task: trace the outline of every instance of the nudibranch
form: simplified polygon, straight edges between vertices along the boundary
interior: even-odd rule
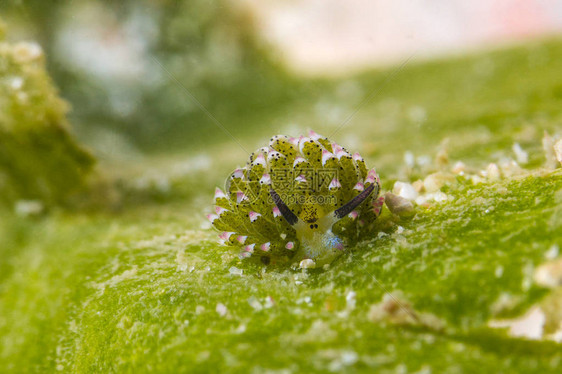
[[[384,201],[384,197],[379,197],[380,181],[375,169],[368,169],[362,157],[357,153],[352,154],[342,147],[310,130],[308,136],[294,137],[278,135],[271,138],[268,146],[259,149],[251,154],[245,167],[235,169],[227,179],[224,191],[217,187],[215,193],[215,213],[207,216],[215,228],[221,232],[219,236],[222,243],[240,248],[240,258],[257,257],[265,264],[307,260],[308,264],[321,265],[329,263],[344,251],[347,245],[371,233],[376,219],[380,214]]]

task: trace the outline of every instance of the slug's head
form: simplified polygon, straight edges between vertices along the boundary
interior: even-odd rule
[[[312,204],[304,204],[299,218],[285,203],[273,188],[269,190],[275,204],[284,218],[296,231],[297,238],[300,242],[300,257],[314,259],[317,264],[329,263],[344,250],[344,241],[339,237],[333,233],[332,229],[335,223],[345,217],[355,209],[370,196],[376,186],[372,184],[341,207],[330,212],[324,212],[321,206]]]

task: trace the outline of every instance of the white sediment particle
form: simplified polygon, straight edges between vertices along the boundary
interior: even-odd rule
[[[358,354],[354,351],[343,351],[341,357],[341,361],[343,365],[347,366],[352,365],[358,361]]]
[[[266,296],[264,300],[264,308],[268,309],[274,306],[274,301],[272,297],[270,296]]]
[[[261,311],[263,308],[262,304],[260,302],[255,296],[252,296],[248,298],[248,304],[256,311]]]
[[[562,165],[562,139],[556,142],[554,146],[554,150],[557,161]]]
[[[483,182],[484,180],[483,178],[477,175],[472,175],[470,178],[471,182],[475,185]]]
[[[513,337],[520,337],[534,340],[541,339],[543,335],[543,328],[546,318],[544,312],[539,307],[535,306],[530,309],[523,317],[517,319],[507,320],[493,320],[489,322],[489,327],[500,328],[504,328],[509,327],[509,335]]]
[[[231,268],[230,266],[229,273],[232,275],[238,276],[242,276],[243,274],[243,269],[240,269],[234,266],[232,266]]]
[[[37,59],[41,58],[43,56],[43,52],[41,48],[37,43],[29,42],[21,42],[16,44],[14,49],[15,53],[15,57],[17,61],[23,63],[30,62]]]
[[[522,148],[519,143],[517,143],[517,142],[513,144],[512,149],[515,154],[517,162],[520,164],[524,164],[528,163],[528,153],[522,149]]]
[[[454,174],[464,174],[464,173],[466,169],[466,165],[461,161],[457,161],[454,165],[451,170]]]
[[[424,188],[423,181],[419,180],[417,180],[413,182],[412,185],[416,192],[420,193],[423,189]]]
[[[500,168],[502,173],[505,177],[511,177],[517,175],[523,174],[523,170],[515,160],[509,159],[508,158],[500,160],[499,165]]]
[[[404,161],[406,165],[410,168],[413,168],[415,165],[415,158],[414,154],[410,151],[406,151],[404,154]]]
[[[517,297],[515,297],[511,294],[507,292],[502,292],[496,300],[494,301],[490,307],[490,311],[491,311],[493,315],[497,315],[501,313],[506,311],[511,310],[522,300]]]
[[[545,254],[546,255],[544,255],[546,259],[551,260],[555,259],[558,256],[559,252],[559,247],[557,244],[553,244]]]
[[[22,88],[23,84],[24,81],[22,77],[16,76],[14,77],[12,77],[9,81],[9,86],[14,90],[18,90]]]
[[[227,313],[228,312],[227,308],[224,304],[220,303],[219,302],[216,306],[215,311],[220,315],[218,316],[224,317]]]
[[[557,168],[559,163],[562,163],[561,159],[562,155],[562,149],[559,156],[557,161],[557,155],[555,149],[556,139],[548,134],[545,130],[542,140],[542,145],[545,156],[546,161],[545,166],[550,169],[554,169]],[[562,148],[561,144],[558,148]]]
[[[439,150],[436,155],[435,160],[436,165],[441,168],[442,168],[446,167],[449,163],[449,159],[448,148],[449,140],[447,137],[442,143]]]
[[[195,313],[196,315],[200,315],[204,313],[205,311],[205,307],[201,305],[197,305],[195,309]]]
[[[304,269],[315,268],[316,266],[316,264],[314,260],[310,259],[303,259],[299,264],[299,268]]]
[[[444,185],[444,181],[438,173],[434,173],[427,176],[423,181],[425,190],[428,192],[435,192],[439,191],[442,186]]]
[[[344,371],[346,367],[350,366],[354,364],[358,361],[359,357],[356,352],[352,351],[344,351],[340,352],[326,352],[325,355],[334,357],[333,356],[337,354],[337,357],[333,359],[328,366],[328,370],[332,372],[337,372]]]
[[[495,273],[496,278],[498,278],[502,277],[504,270],[503,266],[499,265],[498,265],[495,270],[494,275]]]
[[[424,189],[428,192],[433,192],[437,191],[441,188],[441,184],[431,175],[428,175],[423,181],[423,185]]]
[[[416,158],[416,161],[419,166],[428,166],[432,163],[432,159],[430,156],[426,155],[421,155]]]
[[[442,192],[438,191],[439,192],[429,193],[418,196],[415,201],[417,205],[422,205],[427,203],[431,201],[435,201],[436,203],[440,203],[445,202],[453,198],[448,195]]]
[[[433,330],[442,330],[445,326],[444,322],[443,322],[434,315],[427,313],[419,313],[413,309],[410,303],[402,297],[402,293],[398,291],[392,294],[385,294],[381,302],[380,303],[371,305],[367,316],[370,321],[375,323],[384,322],[389,322],[398,325],[419,325],[430,328]]]
[[[309,296],[305,296],[305,297],[297,299],[296,302],[296,304],[301,304],[305,303],[306,304],[311,305],[311,297]]]
[[[234,332],[236,334],[244,334],[242,333],[246,332],[247,327],[246,324],[240,324],[236,329]]]
[[[438,191],[433,194],[432,195],[433,200],[439,203],[442,202],[444,202],[448,200],[448,195],[442,192]]]
[[[536,270],[534,274],[534,279],[536,283],[540,285],[545,287],[554,288],[562,285],[562,258],[548,262],[539,266]]]
[[[15,203],[14,210],[17,216],[26,217],[41,214],[44,208],[43,204],[37,200],[20,200]]]
[[[347,308],[351,310],[355,309],[356,305],[356,292],[352,291],[349,291],[346,295],[346,302]]]
[[[490,163],[483,174],[491,181],[497,181],[499,180],[501,176],[500,171],[496,163]]]
[[[409,200],[414,200],[418,197],[418,193],[412,185],[408,183],[397,181],[394,185],[393,189],[393,193],[399,196]]]
[[[529,154],[522,149],[520,144],[518,143],[513,143],[513,145],[511,148],[515,154],[515,158],[519,164],[525,164],[529,162]]]
[[[412,202],[408,199],[394,194],[388,191],[384,196],[384,200],[386,205],[390,212],[399,216],[410,216],[415,214],[414,206]]]

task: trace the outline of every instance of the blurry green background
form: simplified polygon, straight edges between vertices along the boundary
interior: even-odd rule
[[[61,91],[61,95],[72,103],[70,118],[80,139],[105,149],[112,138],[118,154],[122,145],[144,152],[163,151],[201,150],[200,142],[229,140],[228,136],[214,124],[189,96],[188,91],[214,116],[239,138],[252,132],[260,126],[270,126],[271,117],[283,116],[287,104],[312,100],[306,86],[282,70],[272,55],[258,41],[252,29],[252,20],[229,3],[220,1],[195,1],[105,1],[2,2],[2,12],[10,27],[9,39],[35,39],[45,48],[48,69]]]
[[[384,158],[389,148],[399,157],[405,150],[416,151],[421,143],[425,151],[440,144],[446,136],[441,133],[442,128],[454,126],[457,132],[468,131],[482,137],[489,132],[501,135],[510,118],[521,116],[520,107],[528,108],[526,121],[536,123],[553,114],[551,107],[543,107],[543,96],[558,95],[557,90],[547,91],[539,87],[522,95],[518,90],[520,86],[540,85],[539,79],[550,74],[556,63],[557,49],[550,51],[545,43],[537,43],[506,56],[492,55],[461,58],[455,66],[428,61],[426,45],[430,46],[431,38],[420,33],[417,47],[394,61],[398,65],[413,56],[399,73],[390,68],[379,68],[380,72],[357,73],[353,68],[347,76],[338,71],[338,78],[306,78],[287,71],[282,51],[265,42],[258,25],[263,22],[246,2],[214,1],[155,1],[51,1],[3,1],[0,7],[9,27],[8,40],[36,40],[45,50],[48,70],[64,98],[72,104],[69,119],[80,142],[90,146],[100,159],[132,159],[145,153],[160,154],[210,153],[209,144],[233,143],[227,132],[232,133],[247,151],[251,151],[275,133],[291,133],[296,136],[311,128],[348,145]],[[243,159],[245,152],[235,148],[235,159]],[[450,148],[471,147],[464,140]],[[525,66],[512,63],[512,59],[526,59]],[[479,149],[467,149],[461,154],[470,156]],[[397,43],[403,42],[404,35],[396,35]],[[381,60],[384,64],[385,49],[381,49]],[[533,140],[542,135],[539,130]],[[208,112],[201,110],[198,101]],[[487,112],[493,106],[493,115]]]

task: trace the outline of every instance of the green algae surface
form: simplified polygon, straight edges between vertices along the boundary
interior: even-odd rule
[[[84,186],[86,178],[93,165],[94,160],[88,152],[78,145],[71,135],[68,123],[65,116],[68,109],[67,103],[58,97],[58,93],[45,69],[43,52],[40,46],[35,43],[11,43],[2,41],[0,31],[0,204],[11,205],[20,200],[37,200],[40,204],[48,206],[67,202],[69,196]]]
[[[529,152],[529,162],[515,174],[477,183],[461,176],[442,188],[450,200],[418,206],[414,218],[401,219],[386,212],[380,219],[380,234],[350,249],[326,269],[300,270],[266,267],[242,260],[218,244],[217,235],[203,217],[211,209],[213,191],[236,165],[237,144],[209,143],[205,154],[170,155],[146,160],[140,169],[120,165],[120,210],[104,208],[87,212],[55,211],[44,217],[23,217],[4,211],[0,228],[0,366],[3,372],[281,372],[558,372],[562,361],[562,346],[549,339],[532,340],[510,336],[506,329],[489,328],[491,320],[517,317],[555,293],[535,283],[533,273],[562,242],[562,172],[543,168],[544,152],[540,145],[544,130],[560,133],[562,113],[559,66],[562,42],[547,42],[453,60],[412,64],[389,83],[381,96],[367,103],[352,122],[334,136],[339,143],[353,142],[371,167],[376,165],[388,190],[396,179],[413,181],[431,172],[432,166],[406,167],[402,159],[406,150],[417,156],[435,155],[444,138],[449,138],[448,157],[477,170],[512,154],[511,145],[517,141]],[[324,118],[308,107],[295,102],[292,114],[314,127]],[[277,131],[272,126],[240,139],[242,143],[258,145]],[[388,71],[354,78],[369,91],[370,84],[383,82]],[[320,125],[318,131],[330,137],[336,126]],[[320,100],[337,103],[337,95],[329,95]],[[346,82],[321,82],[326,87],[336,87]],[[260,119],[264,123],[279,121],[274,117]]]

